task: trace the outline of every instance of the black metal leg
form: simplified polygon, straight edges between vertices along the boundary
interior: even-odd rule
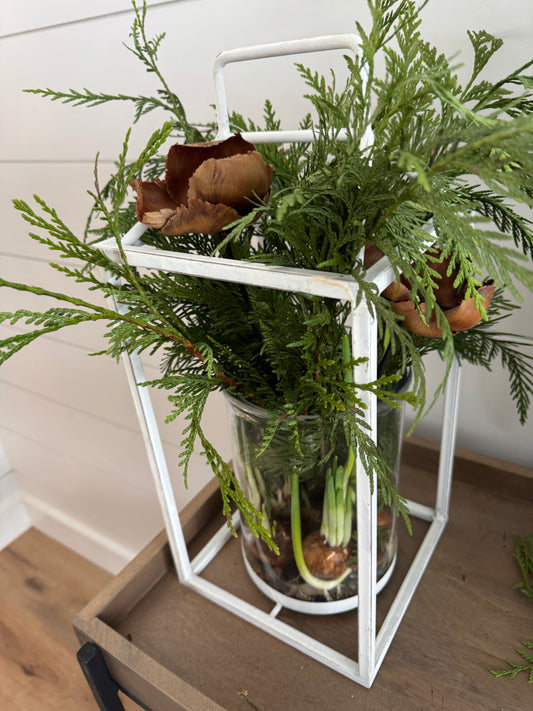
[[[124,707],[118,695],[119,688],[108,672],[104,659],[100,650],[97,645],[91,642],[87,642],[80,649],[77,654],[77,658],[87,681],[100,710],[103,711],[124,711]]]

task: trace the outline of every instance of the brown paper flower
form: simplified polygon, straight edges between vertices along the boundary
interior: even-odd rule
[[[168,155],[164,180],[144,181],[135,180],[130,183],[137,193],[137,220],[168,235],[176,236],[188,233],[216,233],[252,209],[260,201],[267,201],[272,177],[272,167],[266,165],[253,144],[244,140],[239,133],[225,140],[193,144],[176,144],[171,147]]]
[[[465,300],[466,282],[454,288],[454,283],[459,272],[454,268],[449,276],[447,273],[450,262],[449,258],[441,260],[441,252],[434,249],[431,253],[430,267],[440,275],[435,291],[435,297],[453,333],[467,330],[477,325],[482,320],[482,315],[475,305],[475,300],[473,296]],[[404,317],[404,325],[412,333],[427,337],[442,337],[442,327],[438,326],[436,315],[432,315],[424,321],[426,314],[426,304],[422,303],[418,309],[411,297],[410,283],[403,277],[399,283],[396,279],[382,292],[382,296],[389,300],[394,311]],[[487,310],[491,302],[495,290],[494,281],[490,280],[476,289],[482,298],[483,309]],[[366,269],[384,255],[374,247],[370,247],[365,250],[365,263]]]

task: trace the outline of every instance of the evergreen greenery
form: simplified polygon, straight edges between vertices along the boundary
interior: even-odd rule
[[[300,125],[313,130],[315,141],[286,146],[264,145],[257,148],[274,169],[270,200],[220,234],[168,237],[149,229],[144,241],[162,249],[348,275],[355,280],[379,323],[381,375],[370,387],[379,398],[391,401],[399,375],[409,366],[414,374],[413,392],[400,396],[423,409],[425,402],[423,355],[436,349],[448,363],[453,357],[489,368],[498,357],[510,376],[510,390],[522,422],[526,420],[533,383],[533,365],[529,338],[501,333],[500,322],[517,307],[520,288],[533,289],[533,224],[515,210],[515,203],[533,206],[533,78],[527,73],[533,60],[495,83],[482,78],[482,70],[503,43],[485,32],[469,32],[475,58],[469,79],[463,88],[450,61],[421,38],[419,11],[411,0],[368,0],[373,22],[368,30],[358,25],[363,57],[346,57],[348,78],[340,87],[334,73],[328,79],[298,64],[311,110]],[[280,421],[293,423],[295,446],[298,450],[296,419],[301,414],[317,414],[332,432],[344,426],[348,444],[383,488],[386,498],[405,514],[404,502],[388,481],[388,468],[366,429],[361,393],[364,386],[345,377],[356,363],[342,354],[348,306],[335,300],[132,268],[124,257],[118,265],[97,248],[100,239],[112,237],[122,251],[120,239],[134,222],[135,205],[129,181],[163,174],[163,145],[170,139],[191,142],[210,140],[216,127],[191,123],[179,98],[170,89],[159,69],[157,54],[164,35],[149,39],[146,30],[146,5],[135,6],[130,49],[162,85],[155,97],[111,95],[90,91],[29,90],[56,101],[92,107],[112,101],[133,103],[133,123],[154,110],[166,112],[166,123],[156,129],[143,152],[132,162],[128,156],[129,128],[112,177],[104,187],[96,181],[86,234],[80,237],[71,232],[52,207],[36,196],[34,206],[17,199],[13,204],[33,230],[29,235],[55,252],[54,269],[117,302],[118,309],[0,278],[0,286],[52,297],[61,305],[40,313],[24,310],[0,314],[0,322],[30,326],[0,341],[0,363],[40,336],[79,322],[103,320],[107,323],[108,354],[114,358],[134,350],[162,355],[162,374],[150,385],[167,390],[173,408],[169,419],[185,414],[187,422],[179,460],[186,477],[194,445],[198,443],[219,479],[227,516],[233,501],[241,509],[254,532],[268,539],[253,506],[247,502],[233,474],[204,434],[200,420],[210,392],[223,389],[266,408],[272,413],[270,436]],[[415,302],[423,302],[444,329],[441,339],[424,339],[408,333],[386,299],[367,283],[360,256],[365,244],[375,245],[410,282]],[[435,242],[476,304],[488,319],[468,332],[453,335],[435,298],[439,278],[427,254],[429,224],[435,229]],[[262,127],[235,113],[231,118],[234,131],[280,128],[272,103],[266,100]],[[499,288],[487,315],[477,290],[485,277],[493,279]],[[375,139],[370,147],[361,143],[370,126]]]
[[[519,567],[521,575],[521,580],[515,585],[529,600],[533,601],[533,534],[529,534],[523,538],[517,536],[515,540],[516,545],[514,555]],[[521,665],[514,662],[508,661],[509,668],[502,670],[491,670],[492,674],[497,677],[504,677],[512,679],[521,672],[527,672],[529,683],[533,683],[533,641],[522,640],[523,649],[520,648],[516,650],[524,662]]]

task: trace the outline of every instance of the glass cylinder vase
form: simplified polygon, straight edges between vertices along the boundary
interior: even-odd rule
[[[261,514],[261,520],[280,552],[275,552],[262,540],[252,534],[245,520],[241,517],[241,543],[245,565],[254,583],[271,599],[290,609],[313,614],[329,614],[357,608],[357,522],[355,500],[355,465],[353,453],[346,443],[343,428],[338,426],[335,436],[325,431],[320,418],[311,416],[298,417],[297,428],[282,421],[278,422],[271,437],[272,418],[269,412],[244,400],[226,394],[230,414],[234,471],[247,498]],[[391,481],[398,486],[403,426],[403,409],[379,401],[377,417],[378,448],[387,465]],[[378,486],[377,547],[377,592],[389,581],[396,559],[397,549],[396,512],[384,503],[382,493]],[[401,390],[407,389],[408,383],[404,377]]]

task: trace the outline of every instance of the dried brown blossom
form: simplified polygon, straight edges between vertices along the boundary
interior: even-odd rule
[[[458,273],[457,269],[452,269],[451,273],[447,274],[450,263],[449,257],[442,259],[441,251],[433,249],[429,261],[430,267],[440,275],[435,290],[436,302],[442,310],[452,333],[468,330],[478,324],[482,320],[482,315],[476,304],[474,296],[464,299],[466,289],[466,281],[454,287]],[[389,300],[394,311],[404,317],[404,325],[412,333],[427,337],[442,337],[442,327],[438,325],[435,312],[427,318],[426,303],[421,303],[418,308],[412,300],[410,285],[407,279],[403,278],[399,281],[394,280],[381,294]],[[493,281],[489,280],[476,289],[482,298],[482,305],[485,310],[489,308],[495,289]],[[368,247],[365,256],[365,265],[367,269],[383,255],[374,247]]]
[[[227,139],[195,144],[176,144],[171,147],[168,155],[164,180],[144,181],[135,180],[130,183],[137,193],[137,220],[168,235],[176,236],[188,233],[216,233],[243,215],[251,211],[258,203],[267,201],[272,177],[272,167],[266,165],[253,144],[244,140],[239,133]]]

